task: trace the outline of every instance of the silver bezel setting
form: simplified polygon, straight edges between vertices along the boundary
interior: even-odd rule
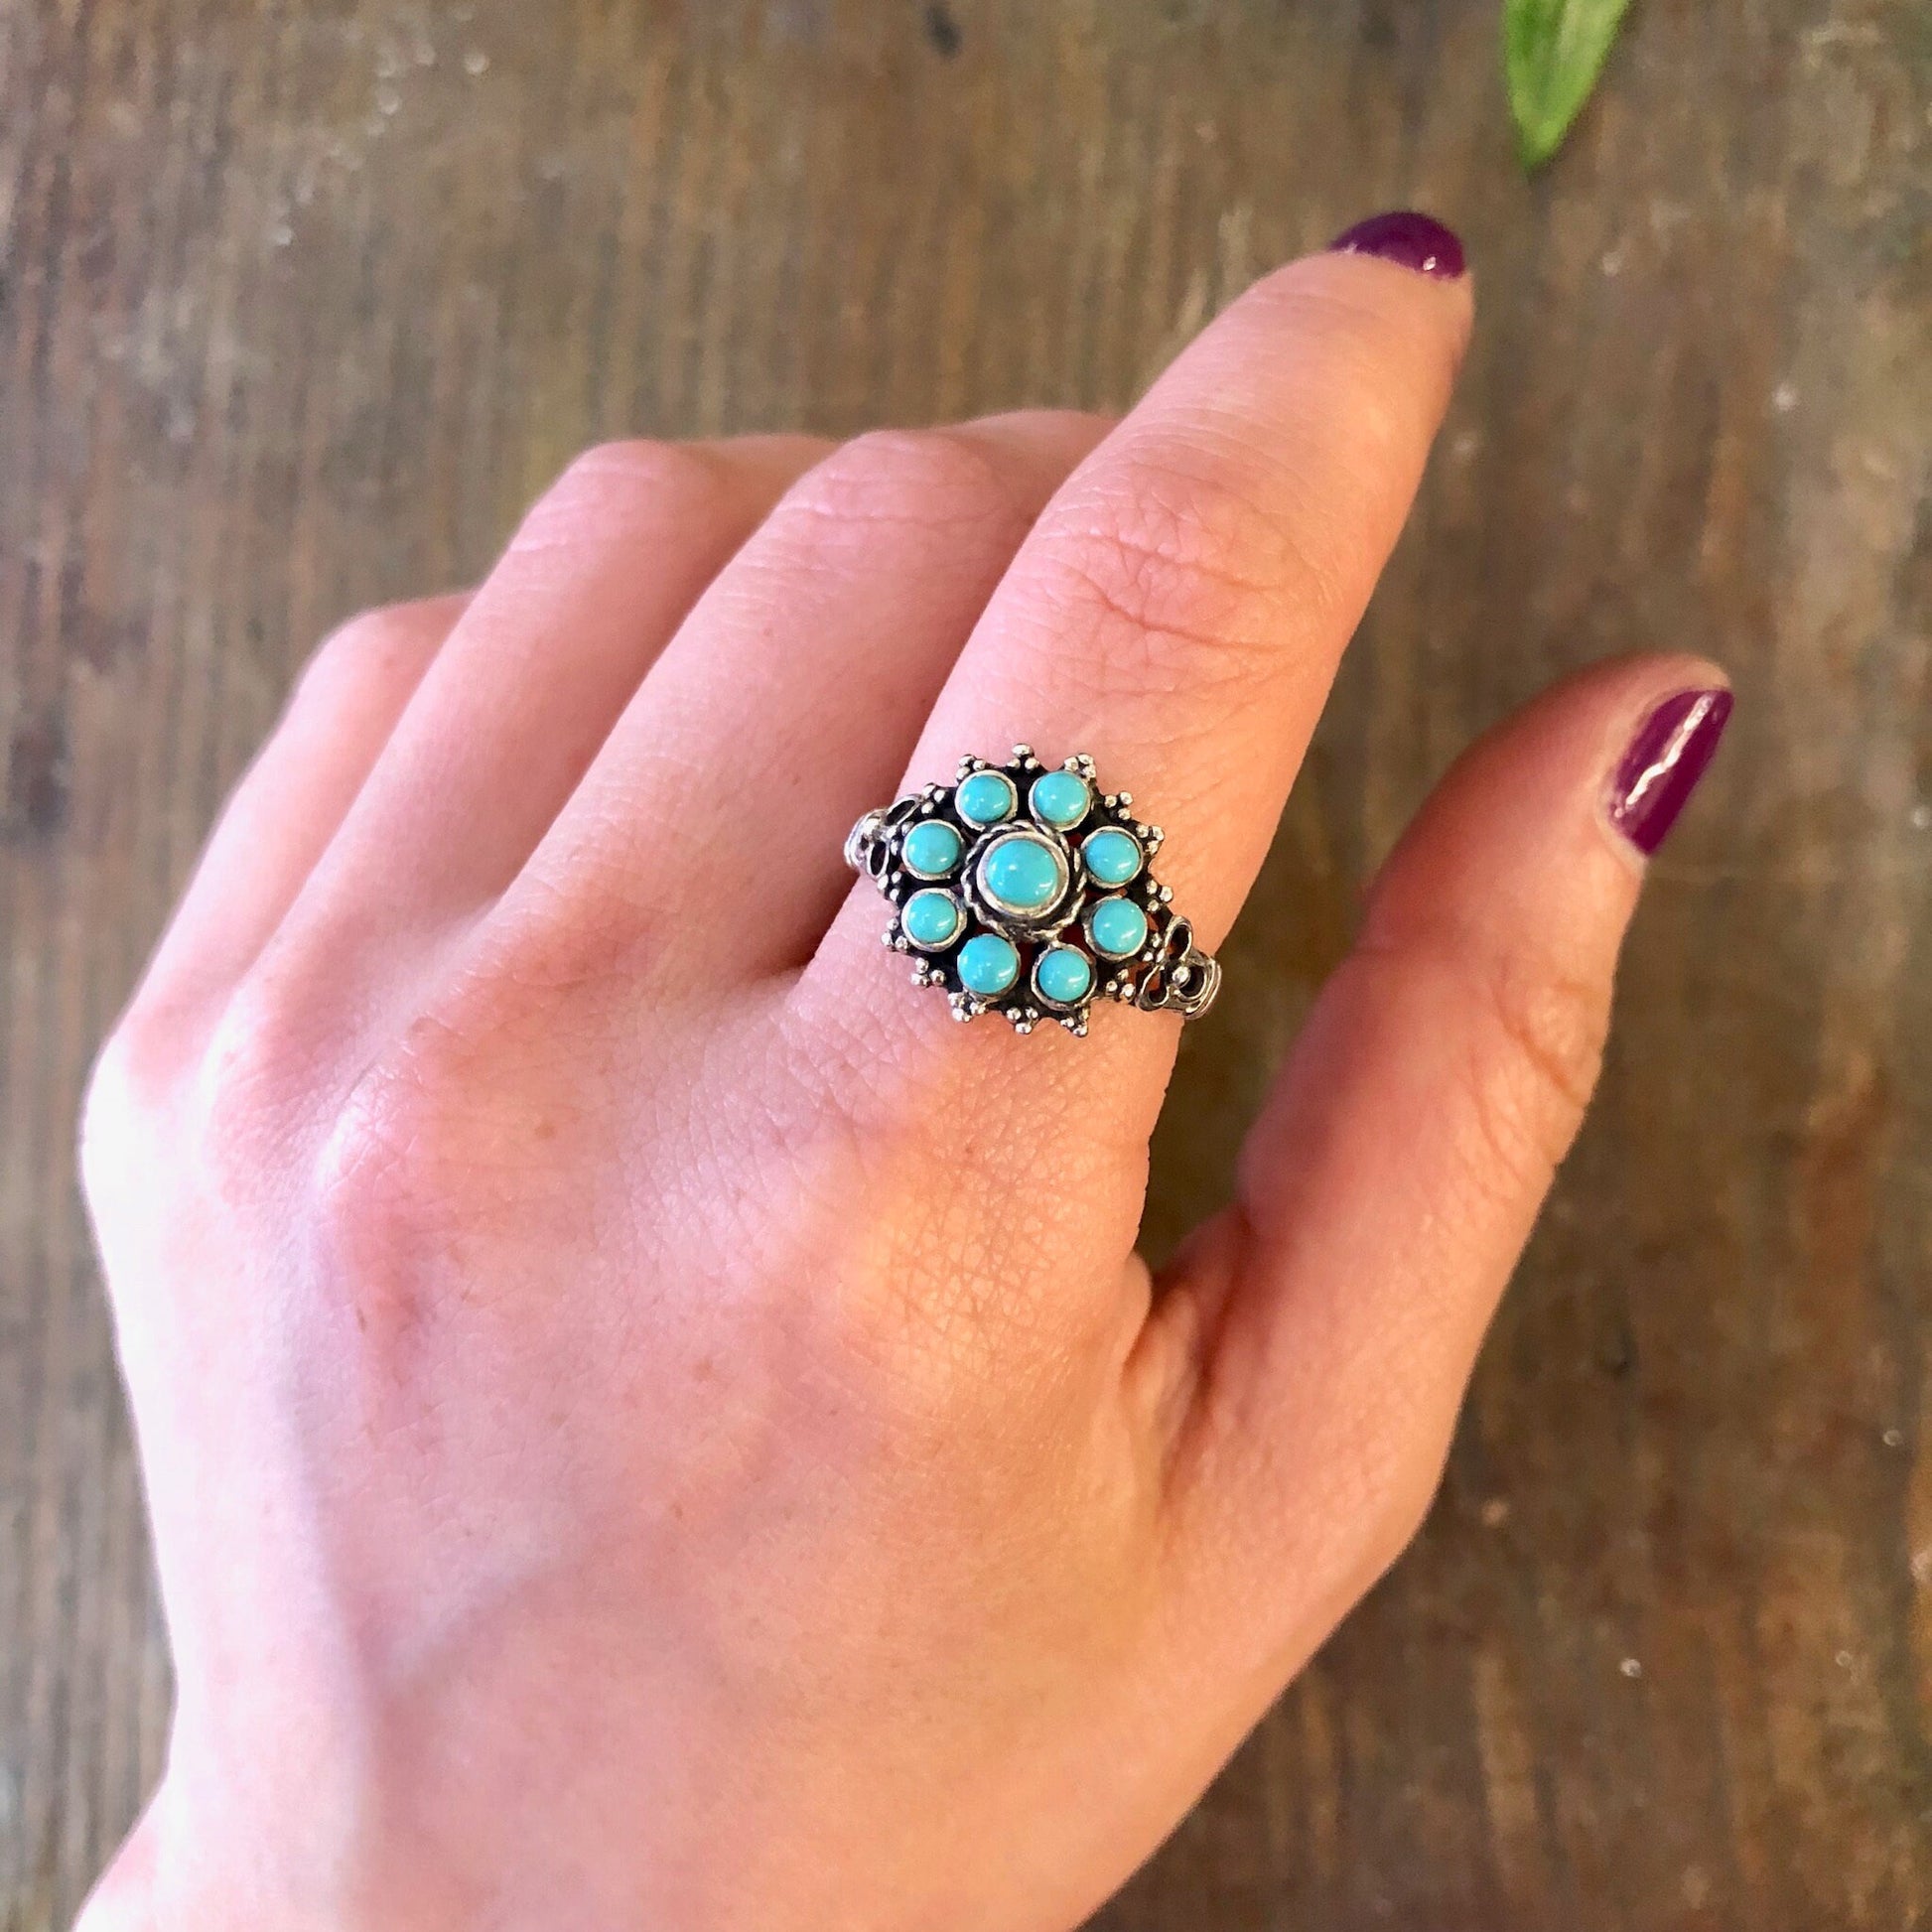
[[[1194,946],[1191,925],[1173,910],[1171,890],[1158,884],[1151,867],[1164,839],[1161,829],[1132,816],[1132,794],[1102,792],[1091,757],[1078,756],[1050,768],[1022,744],[1004,763],[964,757],[951,785],[931,784],[860,819],[845,843],[847,863],[870,878],[895,907],[895,919],[882,937],[887,946],[913,957],[914,983],[946,990],[955,1019],[965,1022],[990,1012],[1002,1014],[1020,1034],[1048,1019],[1078,1035],[1087,1033],[1093,1003],[1103,998],[1192,1019],[1206,1012],[1220,988],[1220,964]],[[1029,833],[1051,848],[1064,869],[1062,891],[1039,916],[1018,912],[987,895],[978,879],[981,862],[996,841],[1017,833]],[[1020,963],[1013,984],[997,996],[974,993],[959,978],[960,948],[981,932],[998,935],[1015,947]],[[1092,944],[1088,920],[1096,903],[1119,897],[1136,904],[1148,920],[1145,943],[1125,959],[1101,953]],[[915,892],[945,890],[960,905],[964,916],[949,942],[922,946],[903,930],[903,909]],[[1086,840],[1102,829],[1118,829],[1135,840],[1143,859],[1135,876],[1120,886],[1106,886],[1088,874],[1082,854]],[[1051,768],[1079,776],[1089,794],[1086,814],[1069,826],[1058,827],[1033,813],[1032,785]],[[903,859],[904,838],[912,827],[937,818],[960,835],[962,856],[948,873],[916,873]],[[1035,978],[1040,957],[1057,944],[1084,954],[1093,969],[1088,993],[1076,1003],[1056,1002],[1040,990]],[[965,818],[956,805],[959,784],[981,772],[995,772],[1010,785],[1016,809],[990,826]]]
[[[1003,932],[991,929],[966,932],[958,941],[958,951],[962,953],[967,945],[980,938],[992,939],[1008,945],[1015,957],[1014,976],[999,993],[983,994],[969,988],[960,980],[961,991],[969,998],[990,1007],[1009,1000],[1028,978],[1028,965],[1025,952]]]
[[[1054,940],[1041,947],[1035,958],[1029,981],[1035,996],[1056,1015],[1075,1011],[1091,1001],[1099,978],[1094,956],[1085,948],[1065,946],[1062,941]],[[1049,994],[1039,983],[1039,971],[1046,959],[1057,950],[1072,952],[1086,961],[1089,971],[1087,990],[1077,1000],[1063,1001]]]
[[[1028,786],[1026,796],[1027,810],[1035,823],[1062,833],[1084,822],[1092,809],[1094,790],[1092,780],[1084,773],[1066,766],[1040,771]],[[1062,772],[1075,778],[1083,787],[1086,802],[1080,814],[1063,825],[1040,816],[1034,802],[1034,788],[1044,778],[1058,775]]]
[[[1125,826],[1102,825],[1093,827],[1081,837],[1077,850],[1082,873],[1091,880],[1097,890],[1108,895],[1125,894],[1148,870],[1148,853],[1146,847]],[[1135,844],[1139,857],[1134,871],[1124,880],[1117,882],[1104,881],[1090,870],[1085,849],[1097,834],[1112,831],[1120,832]]]
[[[1138,904],[1130,893],[1122,889],[1109,889],[1088,901],[1082,913],[1081,928],[1089,950],[1096,959],[1117,967],[1143,957],[1154,935],[1154,928],[1145,906]],[[1093,935],[1093,920],[1103,907],[1116,901],[1126,903],[1142,915],[1143,925],[1141,939],[1125,953],[1103,949]]]
[[[1006,781],[1010,803],[1008,811],[998,819],[985,821],[969,816],[955,801],[954,811],[959,823],[976,835],[993,832],[1013,825],[1022,818],[1022,790],[1014,781],[1011,773],[996,766],[981,764],[971,771],[964,772],[954,788],[955,798],[959,787],[968,778],[987,772]]]
[[[897,922],[908,946],[922,953],[937,955],[964,941],[971,918],[958,893],[939,886],[922,883],[908,895],[899,908],[899,918]],[[937,942],[922,941],[903,927],[904,914],[913,899],[928,892],[938,894],[952,903],[957,916],[952,931],[945,940]]]
[[[956,879],[964,862],[969,842],[961,833],[959,826],[949,820],[938,821],[953,833],[957,842],[955,858],[948,869],[937,872],[917,868],[903,853],[904,838],[921,823],[932,822],[932,815],[924,814],[907,824],[901,838],[900,864],[909,876],[928,885],[952,881]]]
[[[1072,891],[1075,877],[1072,859],[1063,839],[1050,828],[1035,822],[1008,821],[988,832],[972,854],[972,878],[976,897],[1002,919],[1037,931],[1051,922]],[[1058,885],[1051,898],[1035,912],[999,897],[980,875],[998,848],[1011,842],[1022,842],[1045,849],[1056,865]]]

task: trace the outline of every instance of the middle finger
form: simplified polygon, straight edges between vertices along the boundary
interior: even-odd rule
[[[810,956],[844,893],[839,841],[874,793],[895,778],[962,644],[1039,510],[1106,428],[1094,417],[1039,410],[934,431],[874,433],[840,448],[798,480],[707,591],[653,668],[528,870],[543,903],[597,906],[600,940],[662,928],[675,938],[633,956],[657,995],[742,982]]]

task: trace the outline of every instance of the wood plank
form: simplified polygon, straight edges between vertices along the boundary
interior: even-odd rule
[[[1119,406],[1248,276],[1383,205],[1429,205],[1465,232],[1483,318],[1444,447],[1235,940],[1222,1013],[1190,1042],[1158,1145],[1149,1240],[1160,1248],[1220,1195],[1245,1114],[1348,933],[1359,886],[1435,775],[1471,733],[1569,666],[1623,647],[1688,643],[1734,669],[1741,710],[1708,793],[1663,860],[1631,943],[1605,1090],[1490,1342],[1431,1527],[1104,1922],[1112,1928],[1902,1928],[1932,1924],[1932,920],[1927,188],[1932,48],[1911,0],[1649,0],[1566,155],[1534,184],[1516,172],[1498,90],[1493,0],[1290,6],[1275,0],[5,0],[0,12],[0,1927],[61,1928],[154,1778],[165,1739],[166,1664],[139,1523],[137,1476],[69,1152],[79,1083],[218,803],[322,629],[359,605],[475,577],[529,494],[580,445],[607,434],[907,422],[1035,402]]]

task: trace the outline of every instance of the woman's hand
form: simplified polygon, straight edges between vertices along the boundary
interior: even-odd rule
[[[1397,852],[1245,1151],[1238,1196],[1157,1281],[1134,1253],[1148,1155],[1179,1023],[1103,1005],[1088,1038],[953,1020],[879,941],[891,910],[840,860],[854,818],[975,754],[1088,752],[1169,833],[1160,872],[1213,945],[1253,881],[1337,663],[1410,504],[1470,322],[1461,276],[1334,252],[1276,273],[1220,317],[1122,424],[1036,413],[827,448],[799,438],[596,450],[542,500],[480,592],[363,617],[325,645],[231,807],[92,1085],[83,1151],[147,1476],[180,1696],[164,1786],[82,1923],[191,1932],[1069,1927],[1153,1850],[1288,1679],[1411,1537],[1432,1494],[1475,1347],[1593,1083],[1617,946],[1651,846],[1708,755],[1726,700],[1657,706],[1722,680],[1692,660],[1628,660],[1567,683],[1485,740],[1451,772]]]

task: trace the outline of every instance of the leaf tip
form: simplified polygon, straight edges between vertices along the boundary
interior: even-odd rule
[[[1557,153],[1597,85],[1611,47],[1617,37],[1630,0],[1504,0],[1502,27],[1505,86],[1517,135],[1519,157],[1526,173],[1535,173]]]

